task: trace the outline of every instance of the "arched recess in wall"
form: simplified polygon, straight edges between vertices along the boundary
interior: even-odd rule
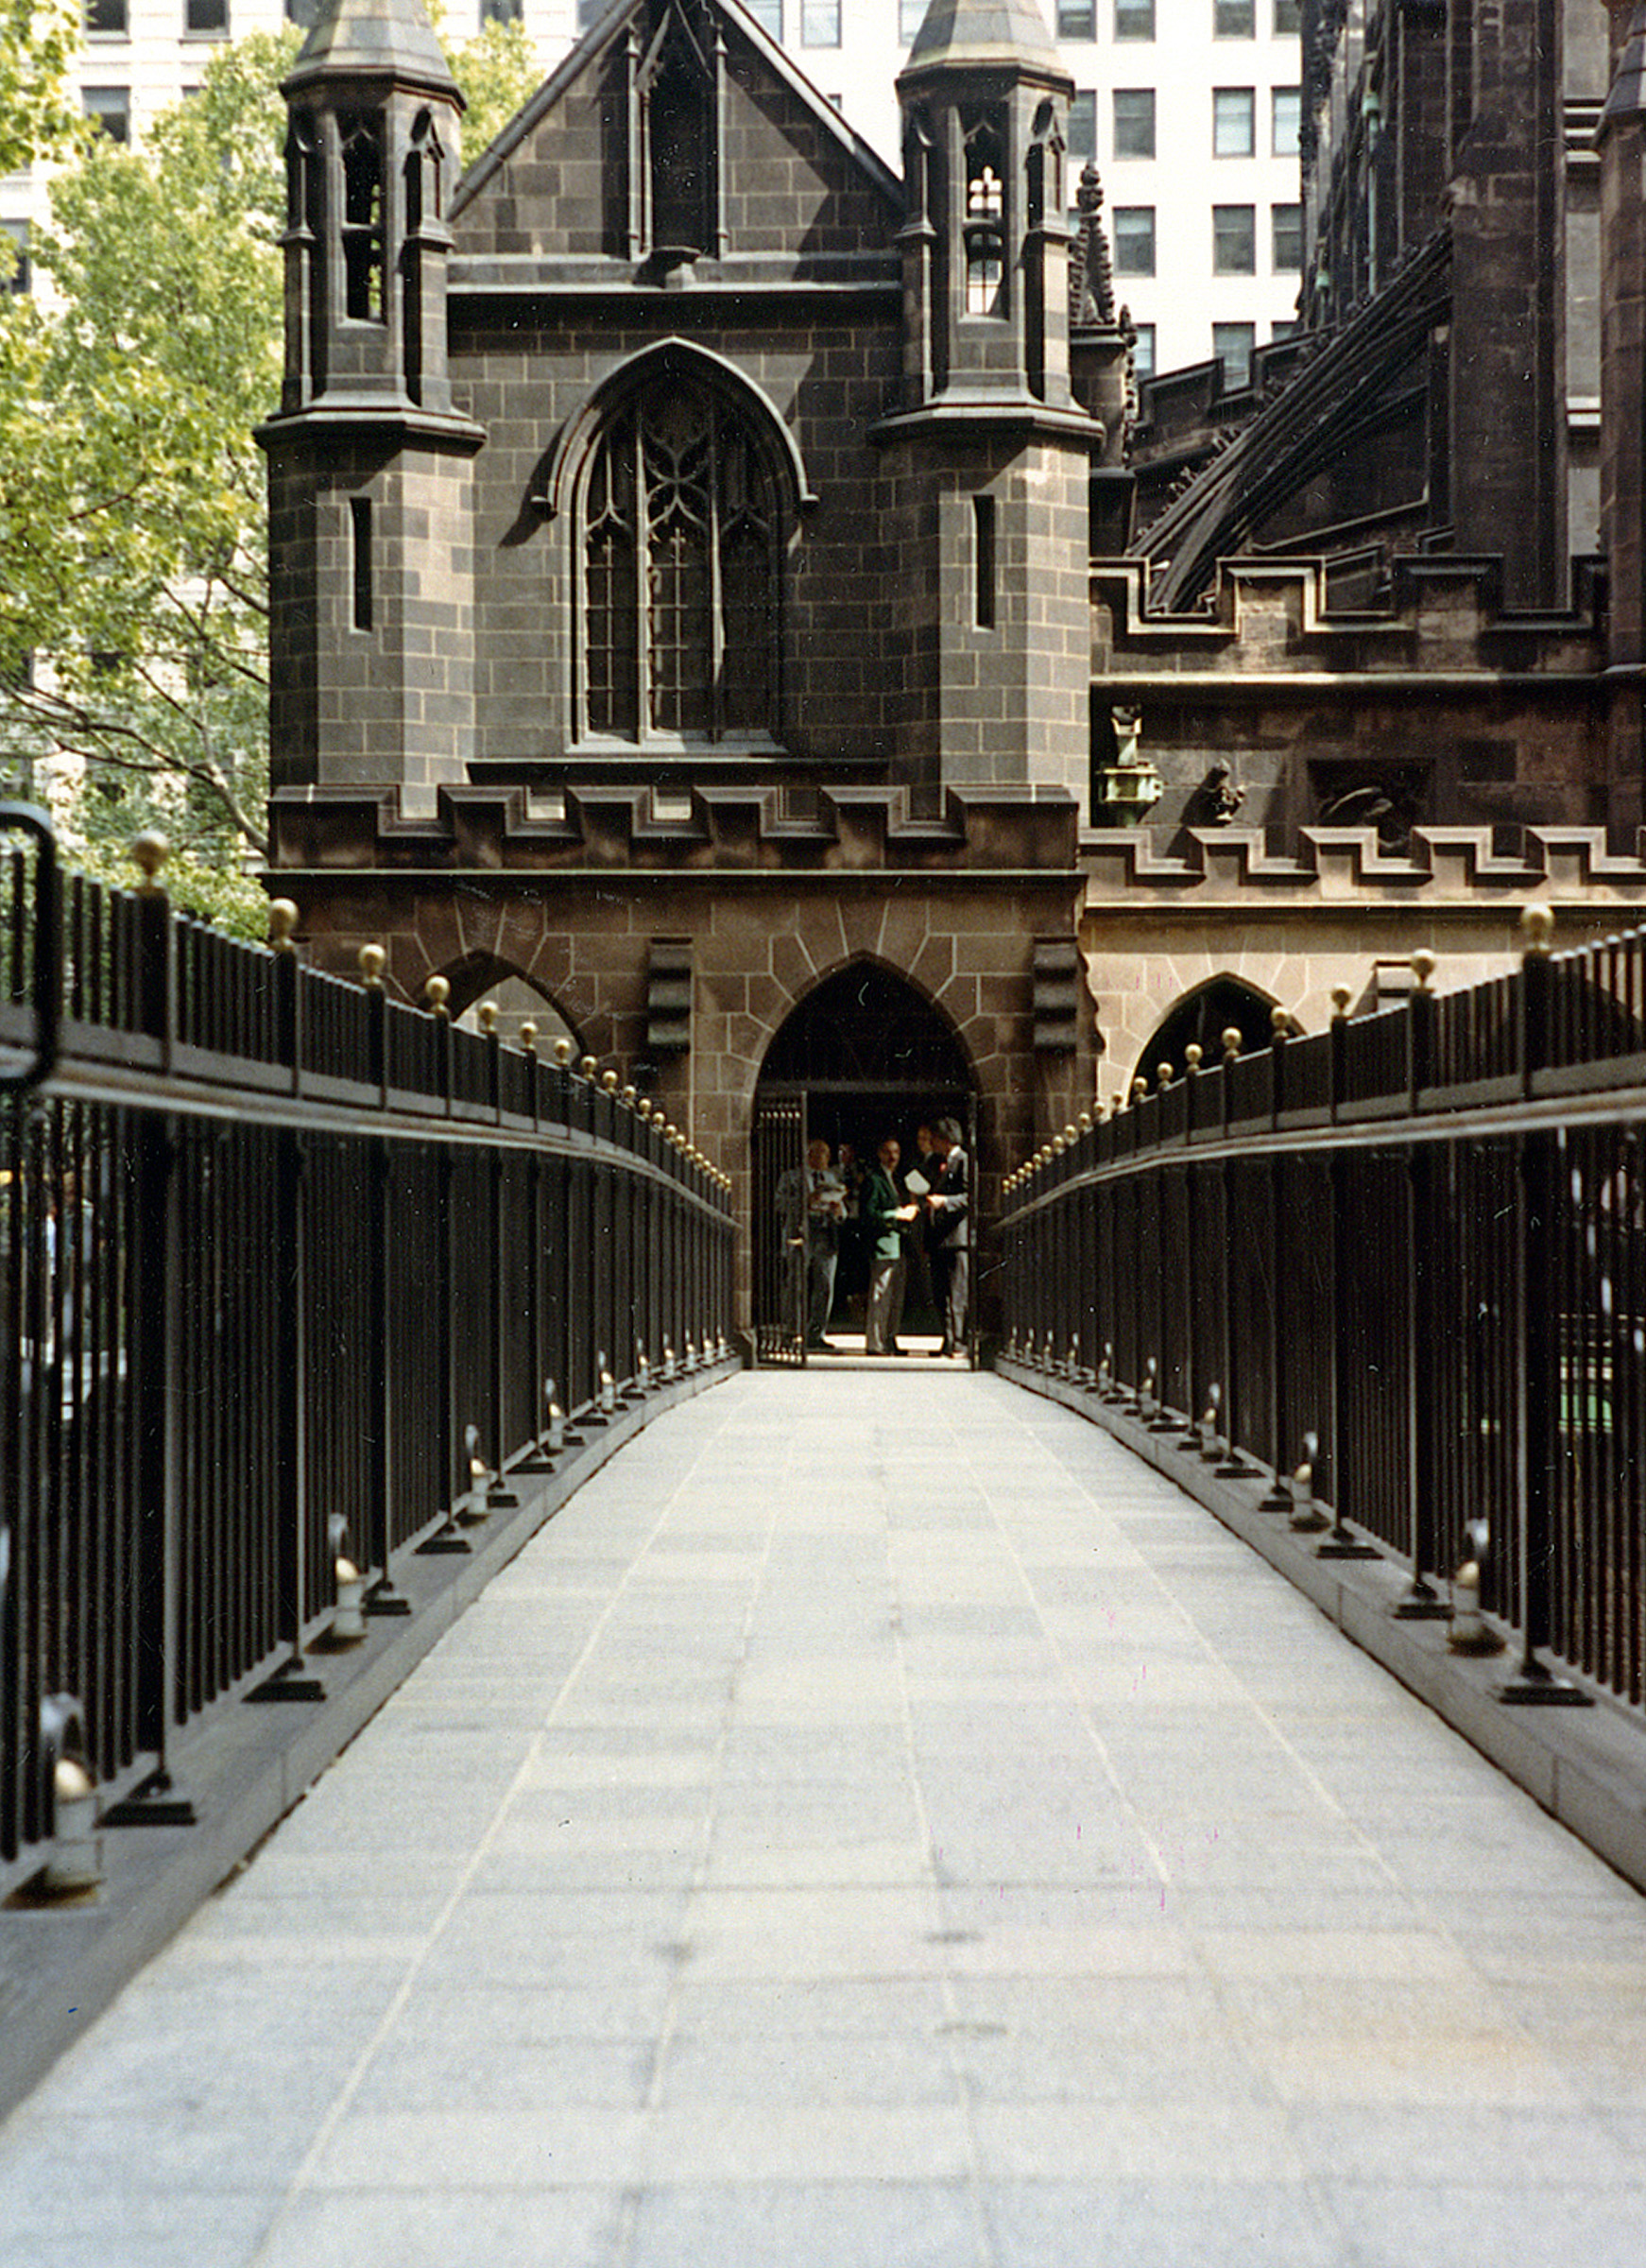
[[[534,497],[540,512],[562,522],[571,605],[573,739],[580,745],[646,747],[780,747],[785,740],[784,657],[787,554],[801,513],[814,502],[797,447],[769,398],[727,358],[678,338],[657,342],[613,371],[563,428],[542,468]]]
[[[934,1094],[973,1093],[977,1084],[965,1043],[950,1018],[908,979],[880,961],[863,955],[820,980],[795,1006],[772,1039],[762,1065],[759,1083],[905,1091],[933,1091]]]
[[[557,1039],[569,1040],[577,1057],[585,1052],[579,1034],[547,992],[516,966],[483,952],[472,953],[440,971],[451,985],[450,1011],[454,1021],[466,1029],[478,1029],[477,1013],[481,1001],[490,1001],[498,1010],[496,1029],[504,1043],[518,1046],[521,1026],[529,1021],[537,1027],[536,1050],[541,1055],[550,1055]]]
[[[866,954],[823,976],[793,1007],[767,1045],[754,1092],[749,1129],[753,1317],[763,1360],[780,1360],[791,1337],[785,1304],[794,1280],[786,1268],[780,1194],[785,1174],[799,1166],[808,1142],[825,1140],[838,1166],[849,1143],[861,1166],[871,1166],[883,1140],[897,1141],[905,1171],[920,1163],[916,1130],[943,1117],[957,1122],[964,1148],[974,1151],[979,1086],[963,1036],[950,1016],[901,972]],[[849,1319],[851,1300],[867,1287],[867,1245],[845,1232],[836,1283],[836,1305]],[[915,1328],[942,1327],[930,1315]]]
[[[1157,1025],[1132,1068],[1130,1078],[1145,1077],[1153,1085],[1158,1067],[1165,1062],[1180,1076],[1185,1067],[1187,1048],[1198,1044],[1207,1068],[1215,1067],[1223,1059],[1223,1034],[1229,1029],[1239,1030],[1243,1056],[1270,1046],[1276,999],[1242,979],[1224,972],[1181,997]]]

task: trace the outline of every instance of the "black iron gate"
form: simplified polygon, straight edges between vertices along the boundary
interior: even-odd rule
[[[806,1102],[804,1093],[757,1097],[753,1131],[753,1196],[754,1331],[759,1364],[805,1366],[806,1266],[805,1165],[807,1143]]]

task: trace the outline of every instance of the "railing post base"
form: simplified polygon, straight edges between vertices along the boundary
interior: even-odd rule
[[[1407,1593],[1391,1610],[1394,1619],[1403,1621],[1449,1621],[1453,1610],[1450,1602],[1439,1596],[1422,1578],[1415,1578]]]
[[[1504,1706],[1588,1708],[1594,1705],[1592,1696],[1569,1681],[1559,1677],[1539,1663],[1530,1659],[1522,1663],[1519,1674],[1498,1690],[1496,1697]]]

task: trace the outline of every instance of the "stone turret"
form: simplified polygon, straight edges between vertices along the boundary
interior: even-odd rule
[[[1088,471],[1104,443],[1103,428],[1076,404],[1070,385],[1071,231],[1066,215],[1066,123],[1072,84],[1031,0],[934,0],[897,83],[902,111],[905,186],[903,408],[882,423],[901,571],[896,628],[908,694],[894,757],[900,777],[932,786],[1055,786],[1080,793],[1086,780],[1089,668]]]
[[[454,413],[447,362],[446,264],[453,244],[443,209],[458,170],[460,95],[420,0],[334,0],[324,6],[282,89],[288,103],[285,355],[281,411],[259,431],[270,465],[272,759],[276,791],[330,782],[400,787],[413,808],[427,804],[437,784],[464,778],[472,728],[471,460],[484,437],[472,421]]]

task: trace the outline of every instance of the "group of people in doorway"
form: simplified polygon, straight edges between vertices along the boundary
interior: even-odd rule
[[[941,1357],[963,1356],[967,1349],[971,1246],[968,1160],[957,1121],[944,1116],[917,1128],[917,1160],[904,1172],[900,1141],[888,1134],[880,1141],[873,1167],[861,1167],[845,1143],[837,1163],[827,1140],[809,1143],[806,1165],[780,1177],[776,1200],[790,1252],[790,1288],[797,1323],[812,1352],[834,1352],[825,1334],[833,1307],[842,1241],[854,1225],[866,1245],[868,1268],[865,1314],[865,1351],[873,1356],[900,1357],[900,1333],[911,1289],[917,1303],[932,1305],[939,1320]]]

